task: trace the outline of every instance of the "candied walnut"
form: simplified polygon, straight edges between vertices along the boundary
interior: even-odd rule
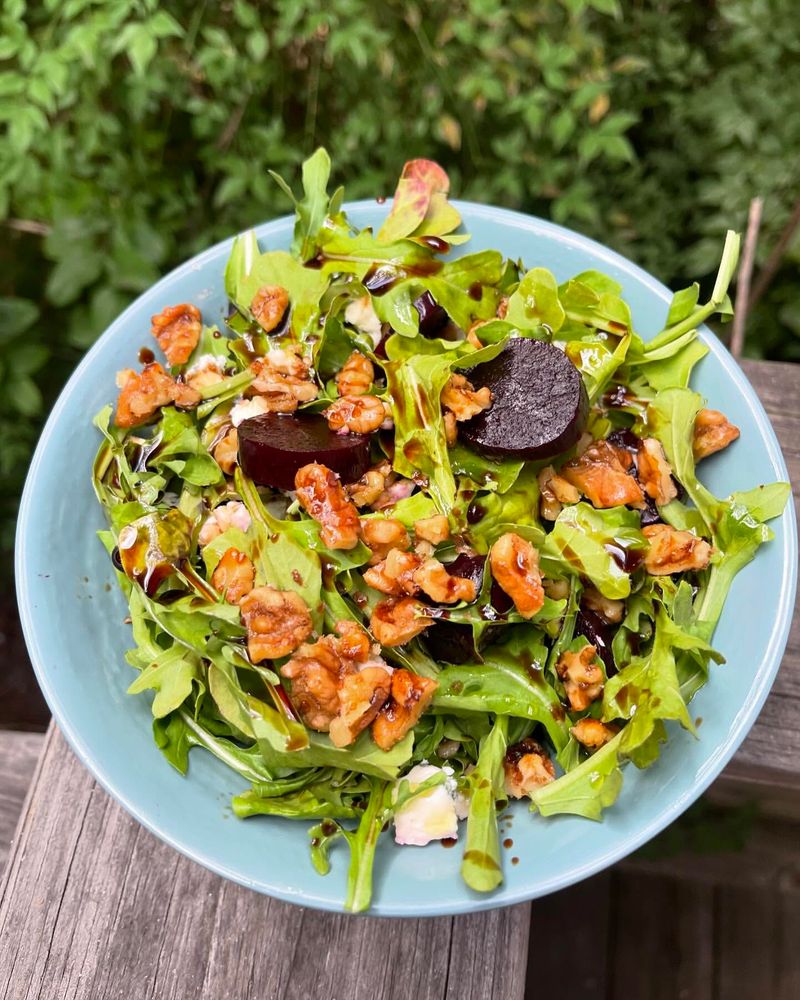
[[[165,308],[161,313],[151,317],[151,331],[165,355],[167,361],[170,366],[182,365],[186,363],[197,345],[202,331],[201,312],[192,304],[185,303]]]
[[[457,419],[454,413],[450,411],[445,411],[443,418],[446,442],[449,447],[452,447],[456,444],[458,436]]]
[[[441,403],[443,407],[454,415],[457,421],[465,421],[486,409],[492,404],[492,392],[487,386],[476,391],[466,377],[460,374],[452,374],[441,392]]]
[[[199,533],[198,542],[201,547],[208,544],[221,534],[233,526],[246,533],[251,525],[250,515],[245,505],[240,501],[230,501],[216,507],[204,522]]]
[[[256,359],[251,363],[250,369],[255,375],[249,391],[257,394],[266,404],[266,411],[285,413],[294,412],[300,403],[308,402],[316,398],[319,390],[311,375],[311,369],[296,349],[274,349],[269,351],[265,357]]]
[[[592,645],[586,645],[578,652],[567,651],[561,654],[556,665],[556,672],[563,682],[566,694],[573,711],[583,711],[594,701],[602,695],[604,683],[603,673],[596,663],[597,649]]]
[[[213,457],[222,470],[227,475],[232,475],[238,462],[238,433],[236,428],[230,428],[222,438],[216,444],[213,449]]]
[[[389,750],[410,731],[430,704],[438,687],[438,681],[416,675],[405,669],[395,669],[392,675],[391,695],[378,714],[372,725],[372,734],[377,745],[384,750]]]
[[[370,629],[376,640],[383,645],[391,647],[404,644],[433,624],[433,619],[426,616],[426,606],[411,597],[397,598],[381,601],[373,610],[370,621]]]
[[[418,587],[422,590],[434,601],[438,603],[454,603],[459,601],[472,602],[476,597],[476,586],[474,581],[469,579],[451,575],[443,564],[437,559],[428,557],[414,574],[413,578]]]
[[[338,747],[347,746],[354,742],[358,735],[371,724],[390,696],[392,677],[388,671],[380,667],[368,667],[345,677],[339,690],[339,711],[336,717],[331,720],[329,730],[331,741]]]
[[[442,514],[437,514],[429,517],[421,519],[415,522],[414,530],[417,538],[429,542],[434,546],[448,539],[450,532],[448,518]]]
[[[531,543],[514,533],[504,533],[492,546],[490,552],[490,565],[493,578],[503,590],[513,600],[519,614],[526,618],[532,618],[544,605],[544,593],[540,571],[538,553]]]
[[[337,649],[340,656],[345,659],[360,663],[366,662],[370,656],[371,650],[370,639],[363,627],[353,620],[345,620],[337,623],[335,627],[340,637],[337,641]]]
[[[334,379],[340,396],[358,396],[368,394],[374,379],[374,367],[370,359],[359,351],[354,350]]]
[[[335,644],[335,637],[328,635],[311,644],[302,644],[289,661],[280,668],[281,675],[291,681],[291,703],[307,726],[318,731],[326,731],[339,712],[339,688],[343,673],[354,673],[356,669],[352,664],[344,665]]]
[[[646,493],[660,506],[668,503],[677,497],[677,489],[672,478],[672,470],[666,458],[662,445],[655,438],[646,438],[641,441],[638,449],[637,460],[639,480]]]
[[[730,423],[725,416],[719,411],[711,409],[701,409],[697,415],[694,426],[693,447],[694,456],[697,461],[723,449],[738,438],[740,434],[739,428]]]
[[[580,720],[569,730],[576,740],[589,750],[597,750],[607,743],[618,733],[616,725],[604,723],[599,720],[587,717]]]
[[[372,657],[369,637],[357,623],[343,620],[335,625],[339,636],[327,635],[312,644],[303,644],[281,670],[281,675],[292,681],[291,700],[299,715],[309,727],[319,731],[330,731],[332,741],[338,746],[348,746],[371,722],[389,695],[391,669],[378,657]]]
[[[503,320],[507,315],[509,296],[501,296],[498,302],[496,312],[496,317]]]
[[[312,621],[309,610],[300,595],[292,591],[279,591],[266,585],[252,590],[240,602],[241,615],[248,634],[248,650],[252,663],[259,663],[266,659],[276,659],[292,653],[312,632]]]
[[[503,763],[505,779],[505,791],[511,797],[518,799],[529,794],[537,788],[547,784],[555,779],[555,768],[544,748],[534,739],[526,738],[521,741],[508,747]]]
[[[321,526],[321,539],[328,548],[348,550],[358,545],[360,524],[356,508],[346,497],[338,476],[325,466],[317,463],[311,463],[299,469],[294,477],[298,500],[304,508]]]
[[[255,319],[265,332],[270,333],[279,325],[289,304],[289,297],[288,292],[284,287],[276,285],[267,285],[259,288],[251,301],[250,310]]]
[[[221,358],[211,355],[203,355],[185,374],[186,384],[199,391],[207,387],[223,381],[224,375],[224,363]]]
[[[594,586],[587,586],[583,592],[582,601],[588,609],[599,615],[608,622],[616,624],[621,622],[625,614],[625,604],[623,600],[610,599],[601,594]]]
[[[677,530],[666,524],[653,524],[643,528],[642,531],[650,546],[645,555],[644,561],[646,570],[652,575],[667,575],[694,570],[704,569],[709,563],[712,551],[710,543],[688,531]]]
[[[211,582],[215,589],[221,593],[227,602],[236,604],[240,602],[242,598],[253,590],[255,578],[255,570],[252,562],[247,555],[234,547],[230,547],[223,555],[214,570]]]
[[[598,440],[589,445],[580,456],[566,463],[561,470],[562,476],[588,498],[596,508],[608,508],[627,504],[639,508],[645,504],[642,490],[630,472],[633,462],[632,456],[624,449],[616,447],[604,440]]]
[[[410,538],[404,525],[398,519],[381,517],[370,517],[361,520],[361,528],[363,541],[373,552],[369,565],[375,565],[385,560],[391,550],[396,549],[404,551],[410,548]]]
[[[138,426],[152,418],[161,407],[173,403],[182,408],[190,408],[197,405],[201,398],[198,392],[189,386],[178,382],[171,378],[158,363],[152,363],[145,366],[139,374],[130,369],[118,373],[117,383],[121,389],[118,401],[115,422],[116,426],[127,428]]]
[[[356,483],[345,486],[345,492],[349,499],[359,507],[370,506],[380,497],[384,489],[385,477],[383,473],[376,469],[369,469]]]
[[[359,396],[343,396],[335,400],[323,413],[331,429],[343,433],[369,434],[379,429],[386,416],[386,412],[383,402],[375,396],[363,395]]]
[[[580,500],[580,494],[574,486],[561,476],[556,473],[552,465],[542,468],[538,474],[538,480],[540,492],[540,512],[543,519],[554,521],[562,509],[562,504],[574,504]]]
[[[482,349],[484,345],[479,338],[476,331],[482,326],[486,324],[487,321],[475,321],[470,327],[466,335],[466,341],[477,350]]]
[[[407,595],[412,596],[420,591],[419,585],[415,582],[414,575],[421,563],[421,558],[415,553],[392,548],[384,560],[368,568],[363,574],[365,582],[370,586],[386,594],[396,596]]]

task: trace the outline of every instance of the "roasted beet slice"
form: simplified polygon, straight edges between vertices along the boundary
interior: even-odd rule
[[[479,654],[474,643],[472,627],[466,624],[449,622],[444,620],[437,620],[434,625],[427,629],[423,635],[423,642],[430,656],[437,662],[460,664],[479,661]]]
[[[243,421],[238,427],[239,459],[242,470],[257,484],[288,490],[294,490],[295,473],[304,465],[315,462],[321,463],[339,475],[344,483],[353,482],[362,476],[370,466],[370,444],[368,436],[351,434],[340,435],[330,429],[324,417],[318,414],[305,414],[286,415],[267,413]]]
[[[487,386],[493,391],[493,402],[489,408],[459,426],[459,436],[468,444],[486,455],[539,460],[556,456],[574,445],[585,427],[588,414],[588,398],[580,372],[560,349],[546,342],[523,338],[513,338],[497,357],[466,372],[468,378],[476,388]]]

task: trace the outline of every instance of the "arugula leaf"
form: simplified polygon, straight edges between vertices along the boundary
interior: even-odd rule
[[[503,880],[501,863],[496,801],[505,797],[503,763],[507,742],[508,720],[506,716],[497,716],[491,732],[481,740],[478,760],[475,768],[468,777],[470,805],[467,821],[466,841],[461,870],[462,877],[468,886],[476,891],[487,892],[497,887]]]
[[[541,815],[572,814],[595,820],[601,819],[603,810],[615,803],[622,786],[622,773],[620,767],[620,743],[624,733],[620,733],[582,763],[554,781],[537,789],[531,795],[531,810],[538,810]]]
[[[449,179],[445,171],[433,161],[424,159],[409,160],[404,166],[395,193],[391,209],[376,237],[380,243],[388,243],[401,238],[411,236],[426,220],[434,194],[446,195],[449,190]],[[449,228],[456,228],[461,221],[456,212],[456,223]],[[435,206],[441,214],[441,204]],[[448,222],[453,218],[449,215]]]
[[[568,740],[568,731],[558,696],[543,676],[547,650],[539,641],[537,658],[518,656],[500,646],[493,646],[483,652],[484,664],[448,665],[436,676],[439,684],[433,703],[433,709],[451,712],[485,712],[528,719],[542,724],[558,751]]]
[[[524,275],[516,289],[508,299],[505,321],[521,330],[538,330],[545,325],[551,333],[557,332],[563,324],[566,316],[564,309],[559,298],[559,291],[555,278],[549,270],[540,267],[531,269]]]
[[[292,253],[298,256],[302,262],[312,258],[316,251],[318,233],[325,223],[331,204],[327,191],[331,168],[330,156],[324,148],[320,147],[302,164],[302,182],[304,195],[301,200],[296,199],[290,188],[278,174],[270,170],[269,173],[291,200],[295,208],[296,218],[292,248]]]
[[[616,550],[646,549],[647,543],[641,532],[637,513],[621,507],[597,510],[585,502],[563,507],[541,548],[543,563],[555,568],[558,574],[586,576],[604,596],[615,599],[628,597],[631,588],[630,577],[619,565],[611,554]]]

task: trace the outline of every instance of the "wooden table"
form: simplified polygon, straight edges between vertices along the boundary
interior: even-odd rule
[[[466,917],[399,920],[328,915],[274,901],[225,881],[192,863],[147,833],[104,793],[73,756],[53,726],[44,741],[0,887],[0,996],[1,1000],[147,998],[157,1000],[319,998],[341,1000],[520,998],[524,996],[531,910],[528,904]],[[800,617],[796,616],[783,667],[760,718],[713,792],[721,802],[756,795],[771,819],[749,859],[735,865],[741,878],[786,878],[787,867],[800,888],[800,857],[778,847],[777,828],[800,818]],[[535,996],[598,980],[607,933],[602,921],[592,926],[584,911],[572,909],[577,888],[536,904],[534,912],[551,913],[553,920],[535,921],[531,956],[536,964]],[[800,366],[749,362],[744,365],[770,415],[784,449],[793,483],[800,484]],[[3,863],[3,815],[19,798],[40,743],[37,736],[0,733],[0,859]],[[720,877],[712,861],[677,857],[664,865],[633,858],[628,869],[672,872],[694,880]],[[536,960],[549,954],[547,935],[566,944],[571,976],[564,980],[564,964]],[[638,948],[648,939],[661,952],[661,938],[651,933],[629,950],[628,977],[641,964]],[[657,996],[678,996],[664,979]],[[689,937],[709,929],[683,927]],[[568,920],[577,936],[566,940]],[[671,963],[661,961],[663,976]]]

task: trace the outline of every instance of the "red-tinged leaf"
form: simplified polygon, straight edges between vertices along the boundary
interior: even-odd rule
[[[378,234],[379,242],[388,243],[405,237],[413,233],[426,217],[434,193],[446,194],[449,189],[449,179],[444,170],[433,161],[420,159],[407,162],[404,167],[396,190],[391,210]]]
[[[461,223],[461,218],[458,211],[447,199],[446,193],[442,191],[435,191],[431,196],[426,215],[420,224],[409,238],[416,240],[424,236],[435,236],[442,237],[451,242],[450,235]]]

